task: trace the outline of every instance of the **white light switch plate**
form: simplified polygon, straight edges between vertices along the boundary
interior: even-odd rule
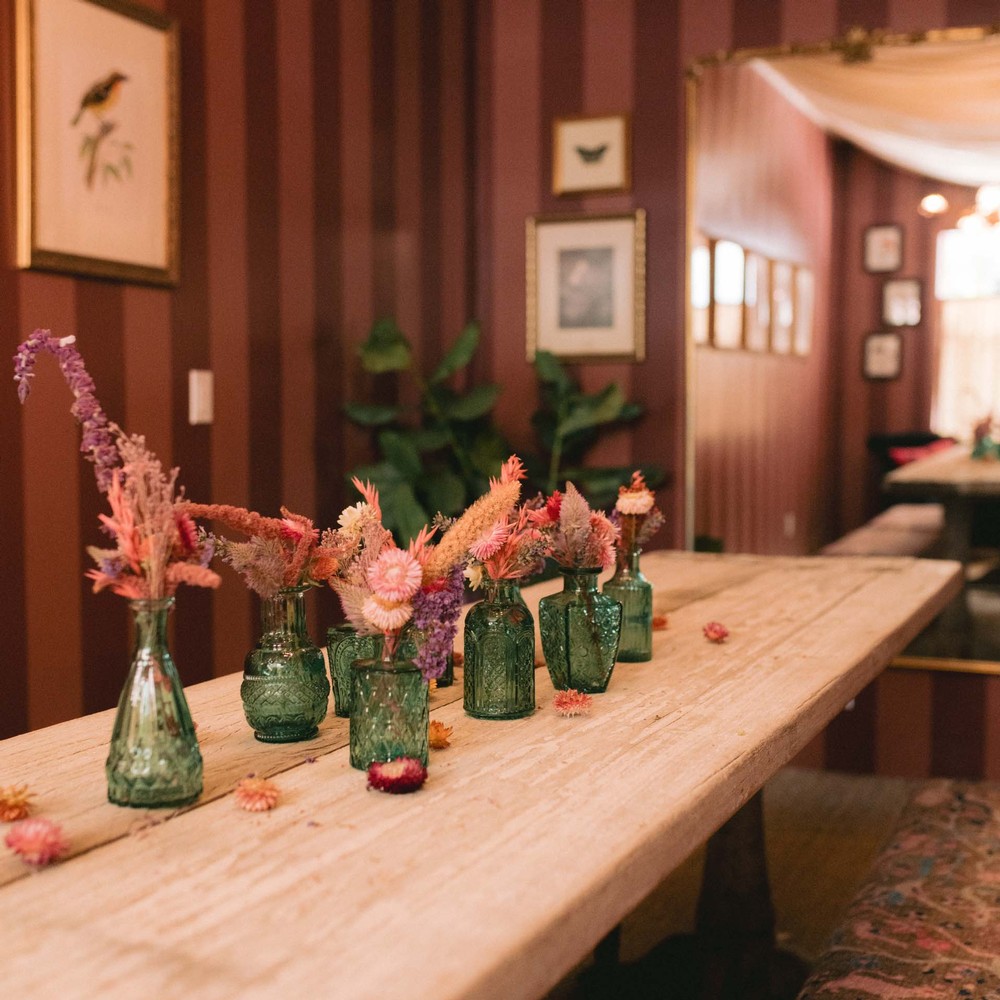
[[[189,370],[188,386],[189,394],[189,425],[204,425],[213,423],[214,391],[214,378],[212,370]]]

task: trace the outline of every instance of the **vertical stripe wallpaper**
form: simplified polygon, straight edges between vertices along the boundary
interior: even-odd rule
[[[584,365],[579,375],[590,388],[616,378],[647,410],[646,420],[603,447],[628,461],[659,461],[671,477],[662,497],[671,522],[663,543],[682,542],[685,362],[683,319],[685,184],[684,68],[697,55],[741,45],[821,39],[854,23],[911,27],[996,21],[996,3],[977,0],[774,0],[620,0],[188,0],[151,0],[180,23],[182,63],[182,278],[177,289],[159,289],[13,268],[13,11],[0,4],[0,219],[7,251],[0,269],[0,325],[8,353],[37,325],[77,336],[108,412],[128,429],[145,434],[164,462],[177,465],[191,498],[255,505],[272,514],[281,502],[330,524],[349,495],[343,473],[368,456],[368,437],[341,417],[342,401],[379,392],[387,398],[410,391],[403,380],[374,383],[360,369],[356,351],[376,317],[394,314],[427,361],[472,317],[482,323],[485,341],[474,375],[504,385],[497,416],[518,448],[532,443],[524,415],[535,407],[534,379],[524,356],[524,221],[538,212],[648,211],[648,360],[642,365]],[[0,737],[113,704],[128,657],[127,612],[113,596],[91,594],[82,576],[100,505],[56,367],[44,362],[28,405],[19,408],[12,390],[0,396],[4,441],[0,454],[0,533],[6,557],[0,599],[6,665],[0,679]],[[619,195],[558,198],[551,194],[551,119],[557,116],[622,110],[632,114],[633,190]],[[238,668],[255,632],[256,605],[229,575],[219,593],[183,592],[175,616],[174,654],[186,683]],[[187,378],[194,367],[215,372],[215,422],[194,428],[187,423]],[[919,416],[920,382],[862,410],[868,421]],[[861,735],[873,766],[882,766],[882,695]],[[875,172],[837,161],[839,175],[854,188],[885,196]],[[923,768],[948,762],[932,745],[947,729],[935,720],[926,733]],[[332,600],[317,594],[311,621],[317,635],[335,619]],[[836,501],[839,517],[855,516],[866,500],[844,495]],[[982,746],[996,748],[1000,735],[987,719]],[[853,322],[834,322],[831,308],[831,343]],[[932,684],[919,696],[936,706],[941,695]],[[742,513],[753,538],[753,512]]]

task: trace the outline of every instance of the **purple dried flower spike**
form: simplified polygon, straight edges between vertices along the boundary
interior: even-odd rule
[[[55,338],[49,330],[38,329],[19,346],[14,358],[19,400],[23,403],[30,393],[30,379],[34,377],[34,369],[38,354],[49,353],[56,358],[65,380],[75,398],[70,411],[82,426],[81,452],[95,465],[95,476],[100,492],[107,492],[120,462],[112,427],[96,396],[94,382],[86,370],[83,359],[75,346],[75,337]]]
[[[454,568],[446,579],[442,590],[420,588],[412,601],[413,611],[412,624],[423,633],[423,640],[413,660],[426,680],[441,677],[447,666],[447,657],[452,652],[463,595],[463,577],[462,566]]]

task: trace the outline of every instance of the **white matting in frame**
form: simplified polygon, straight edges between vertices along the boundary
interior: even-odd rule
[[[571,360],[619,359],[641,361],[645,356],[645,211],[639,210],[629,214],[582,217],[529,217],[526,226],[527,357],[530,361],[540,349]]]
[[[576,117],[555,119],[553,135],[553,192],[557,194],[626,191],[631,185],[629,117],[623,114],[596,117]]]

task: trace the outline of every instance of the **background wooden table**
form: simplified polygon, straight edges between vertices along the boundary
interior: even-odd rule
[[[459,685],[434,694],[431,715],[454,728],[453,747],[433,752],[428,784],[414,796],[365,792],[365,775],[348,766],[346,721],[329,715],[314,741],[283,746],[257,744],[242,718],[236,675],[197,685],[188,691],[205,759],[205,793],[199,803],[177,813],[122,809],[106,803],[103,765],[113,714],[103,713],[0,743],[0,784],[27,782],[38,795],[37,812],[62,824],[74,847],[70,859],[34,874],[8,853],[0,858],[0,965],[9,994],[37,997],[326,997],[361,998],[536,997],[542,995],[671,870],[816,734],[926,624],[960,586],[960,569],[953,563],[882,558],[804,559],[653,553],[642,564],[656,588],[655,611],[671,616],[668,630],[654,633],[654,659],[645,664],[618,664],[607,694],[596,696],[590,716],[566,719],[553,713],[547,673],[536,671],[538,711],[522,721],[490,722],[464,716]],[[270,814],[248,814],[235,807],[230,791],[247,772],[275,776],[283,800]],[[722,646],[706,642],[700,628],[709,620],[722,621],[732,634]],[[529,604],[558,583],[530,590]]]

